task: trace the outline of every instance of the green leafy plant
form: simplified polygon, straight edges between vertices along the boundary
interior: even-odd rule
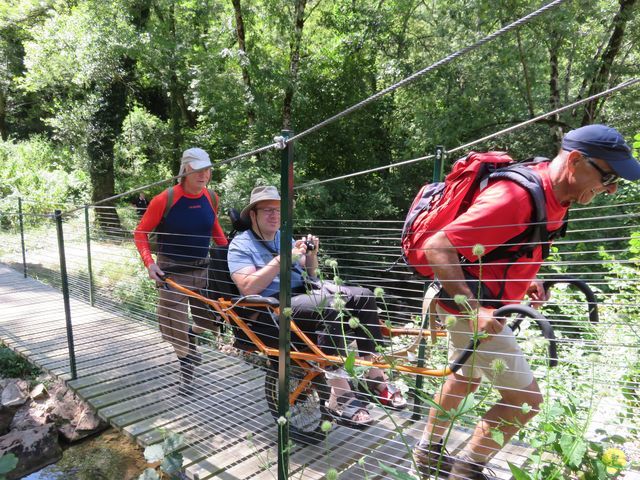
[[[18,463],[18,459],[13,453],[9,453],[0,457],[0,480],[6,480],[5,474],[9,473],[15,469]]]
[[[9,348],[0,342],[0,375],[9,378],[13,378],[32,379],[41,373],[41,370],[30,363],[24,358],[18,355]]]
[[[159,467],[155,468],[148,468],[139,476],[138,480],[157,480],[166,478],[171,479],[179,479],[183,478],[181,471],[183,462],[183,455],[177,450],[184,444],[182,435],[171,432],[164,432],[164,439],[162,443],[151,445],[145,448],[144,455],[147,462],[153,464],[159,463]]]

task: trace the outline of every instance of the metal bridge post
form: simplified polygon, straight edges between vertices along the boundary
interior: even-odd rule
[[[89,292],[89,297],[90,305],[94,307],[94,285],[92,267],[92,262],[90,240],[89,208],[88,205],[85,205],[84,209],[86,237],[87,259],[88,272]]]
[[[71,319],[69,289],[64,244],[62,218],[62,214],[61,210],[55,210],[55,215],[59,253],[61,281],[64,305],[69,356],[71,372],[71,380],[77,379],[77,374],[75,354],[73,334]]]
[[[289,462],[289,426],[288,422],[289,400],[290,342],[291,278],[292,256],[293,212],[293,200],[294,172],[293,168],[294,150],[293,144],[286,143],[281,155],[281,215],[280,258],[280,292],[279,297],[280,307],[279,330],[279,355],[278,368],[279,380],[278,411],[279,419],[286,419],[288,421],[278,424],[278,480],[288,480]],[[288,130],[283,130],[281,134],[285,141],[292,136],[293,132]]]
[[[433,183],[442,181],[444,162],[444,146],[436,146],[433,173]],[[417,420],[421,418],[422,414],[420,411],[422,402],[421,403],[419,392],[422,391],[424,379],[422,375],[417,375],[416,378],[415,388],[413,393],[414,403],[412,418],[413,420]],[[419,344],[417,365],[419,368],[423,368],[425,364],[425,360],[426,340],[422,337]],[[428,317],[428,313],[423,312],[423,317],[421,321],[421,329],[429,326]],[[424,298],[429,287],[429,283],[425,281],[423,292],[423,298]]]
[[[24,278],[27,278],[26,249],[25,247],[24,230],[23,214],[22,205],[22,201],[21,197],[18,197],[18,203],[19,223],[20,227],[21,247],[22,252],[23,272]]]

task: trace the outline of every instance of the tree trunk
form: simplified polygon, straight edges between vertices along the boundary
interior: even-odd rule
[[[532,85],[528,65],[524,53],[519,29],[515,31],[518,46],[518,50],[521,64],[522,64],[524,80],[524,89],[525,99],[529,113],[529,115],[532,119],[535,115],[535,111],[532,95]],[[557,60],[556,62],[556,70],[557,68]]]
[[[297,84],[300,56],[301,43],[304,25],[304,14],[307,0],[295,0],[295,22],[293,38],[290,44],[290,54],[289,77],[288,83],[286,88],[283,106],[283,130],[287,130],[291,128],[292,107],[293,99]]]
[[[588,97],[603,91],[608,87],[610,78],[611,68],[616,57],[620,51],[626,25],[632,17],[634,4],[637,0],[619,0],[620,7],[612,22],[611,34],[607,45],[600,59],[600,66],[596,70],[595,74],[588,80],[589,88],[586,97]],[[592,123],[596,119],[598,111],[601,105],[607,99],[601,98],[586,103],[584,106],[584,111],[581,125],[586,125]]]
[[[560,98],[559,77],[559,65],[558,54],[561,44],[561,40],[553,40],[549,48],[550,79],[549,80],[549,101],[550,109],[553,110],[559,108],[561,102]],[[559,115],[556,114],[549,118],[551,139],[552,143],[557,150],[559,148],[562,137],[562,130],[559,124]]]
[[[115,188],[114,165],[114,148],[115,142],[122,129],[122,124],[126,114],[126,101],[127,95],[125,83],[119,80],[115,80],[104,88],[101,103],[91,120],[91,131],[87,149],[89,161],[89,171],[92,187],[92,202],[96,202],[114,195]],[[103,231],[118,235],[122,231],[120,220],[115,209],[100,207],[114,207],[113,202],[106,202],[96,209],[96,218],[98,225]],[[125,63],[124,68],[128,67]]]
[[[247,120],[249,127],[253,127],[256,122],[256,113],[253,104],[253,96],[251,79],[247,63],[248,56],[247,52],[244,23],[241,6],[241,0],[231,0],[234,8],[236,21],[236,32],[238,45],[240,52],[240,56],[246,60],[240,59],[240,64],[245,92],[245,101]]]
[[[4,91],[0,89],[0,137],[2,140],[6,140],[8,136],[7,128],[6,123],[6,96]]]
[[[114,150],[115,143],[122,130],[123,121],[128,113],[127,106],[127,85],[133,81],[136,61],[130,57],[124,55],[120,60],[123,76],[114,78],[104,89],[101,102],[91,121],[91,135],[89,139],[87,149],[89,160],[89,171],[91,183],[93,187],[92,196],[92,201],[96,202],[115,195]],[[114,208],[96,208],[96,218],[98,225],[103,231],[119,236],[123,234],[119,216]],[[140,31],[147,23],[150,11],[150,0],[139,0],[131,5],[130,9],[134,26]],[[114,202],[106,202],[99,207],[114,207]]]

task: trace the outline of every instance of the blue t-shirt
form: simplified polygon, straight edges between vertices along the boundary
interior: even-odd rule
[[[249,229],[235,236],[229,245],[228,256],[228,264],[229,270],[232,274],[245,267],[253,265],[258,271],[280,253],[280,232],[278,231],[273,241],[266,241],[258,240]],[[295,262],[291,273],[292,285],[292,289],[304,287],[303,270],[299,263]],[[280,280],[278,275],[265,290],[261,292],[261,296],[269,297],[278,295],[280,287]]]

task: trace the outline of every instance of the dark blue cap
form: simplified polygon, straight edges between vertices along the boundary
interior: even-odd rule
[[[576,150],[587,156],[602,159],[621,177],[630,180],[640,180],[640,163],[632,156],[630,147],[619,132],[614,128],[599,124],[595,124],[582,127],[568,132],[562,140],[562,149],[568,151]]]

